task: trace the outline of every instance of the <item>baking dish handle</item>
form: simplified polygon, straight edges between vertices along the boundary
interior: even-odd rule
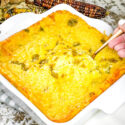
[[[121,78],[107,90],[101,95],[99,96],[96,104],[96,108],[108,114],[111,114],[117,110],[121,105],[125,103],[125,75]]]

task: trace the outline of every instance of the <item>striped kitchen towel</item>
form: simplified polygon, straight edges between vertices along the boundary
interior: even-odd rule
[[[3,85],[0,81],[0,102],[3,103],[8,104],[6,105],[10,106],[19,111],[24,112],[28,115],[30,116],[27,116],[33,118],[28,121],[29,123],[30,121],[33,122],[33,123],[29,125],[38,125],[38,124],[41,125],[46,125],[46,123],[38,117],[37,116],[30,108],[27,107],[29,106],[24,105],[20,100],[20,103],[18,99],[14,98],[16,97],[12,94],[10,93],[9,92]],[[35,124],[34,123],[34,121],[36,121]],[[12,95],[10,96],[9,97],[10,94]],[[22,106],[22,108],[19,107]],[[9,95],[7,94],[9,93]],[[16,99],[17,101],[16,103]],[[37,124],[36,123],[37,121]]]
[[[7,95],[4,89],[2,84],[0,82],[0,102],[2,102],[20,111],[23,111],[11,98]]]

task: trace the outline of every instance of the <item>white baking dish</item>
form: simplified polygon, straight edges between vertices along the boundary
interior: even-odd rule
[[[0,81],[4,86],[7,90],[10,96],[15,100],[17,100],[17,103],[31,115],[40,125],[44,124],[49,125],[83,125],[84,122],[93,115],[96,111],[101,110],[105,112],[106,113],[112,113],[121,105],[125,102],[125,75],[121,78],[108,89],[102,94],[94,101],[85,108],[79,113],[71,120],[67,122],[63,123],[56,123],[51,121],[36,107],[24,96],[10,83],[1,75],[0,76]],[[0,36],[0,41],[1,41],[5,39],[10,36],[16,32],[17,32],[28,27],[32,24],[40,20],[53,12],[57,11],[58,10],[67,10],[76,15],[77,15],[85,20],[86,20],[87,23],[94,27],[98,29],[99,31],[104,32],[108,35],[110,35],[112,32],[113,31],[111,27],[106,23],[100,20],[90,18],[83,15],[78,12],[68,5],[62,4],[54,7],[46,12],[42,14],[38,14],[30,13],[19,14],[15,16],[10,18],[1,25],[0,26],[1,33]],[[30,112],[33,111],[32,113]]]

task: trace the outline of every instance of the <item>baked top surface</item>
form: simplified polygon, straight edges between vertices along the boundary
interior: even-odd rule
[[[120,59],[116,52],[112,50],[107,47],[101,52],[96,56],[94,61],[91,56],[108,38],[108,37],[89,25],[83,20],[67,11],[56,11],[56,12],[43,19],[37,23],[26,29],[12,36],[5,40],[0,43],[0,73],[2,74],[34,104],[51,120],[57,122],[64,122],[69,120],[75,116],[79,112],[97,97],[119,78],[125,73],[125,59]]]

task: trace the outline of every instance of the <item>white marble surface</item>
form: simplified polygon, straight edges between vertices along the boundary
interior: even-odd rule
[[[103,20],[107,22],[115,28],[117,25],[118,20],[122,18],[125,18],[125,0],[83,0],[83,1],[96,4],[101,6],[107,8],[110,13],[107,17],[103,19]],[[19,112],[13,108],[1,103],[0,104],[0,125],[38,125],[31,120],[29,116],[24,113]],[[125,106],[124,104],[121,108],[111,115],[107,115],[102,112],[101,111],[97,113],[85,124],[82,125],[125,125]]]

